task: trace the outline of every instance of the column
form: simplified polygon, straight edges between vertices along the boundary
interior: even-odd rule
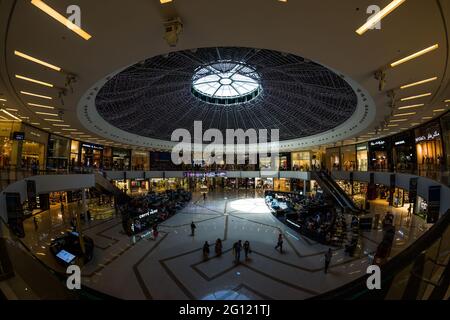
[[[86,190],[84,189],[82,189],[82,213],[84,214],[84,218],[85,222],[88,222],[87,211],[87,207],[86,194]]]

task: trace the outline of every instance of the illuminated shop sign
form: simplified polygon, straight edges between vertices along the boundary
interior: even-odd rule
[[[205,173],[193,172],[184,172],[183,175],[185,177],[201,177],[199,178],[206,177],[226,177],[226,172],[209,172]]]
[[[382,140],[378,140],[380,141],[375,141],[370,143],[371,146],[376,146],[385,145],[386,143],[386,141]]]
[[[151,215],[155,214],[159,211],[157,209],[153,209],[151,210],[146,213],[139,215],[138,218],[141,219],[145,217],[147,217]]]
[[[367,150],[367,146],[363,145],[365,146],[357,146],[357,151],[362,151]]]
[[[406,143],[405,140],[401,140],[394,143],[397,147],[397,145],[401,145]]]
[[[83,142],[82,147],[93,149],[99,150],[103,150],[103,146],[96,145],[92,144],[84,143]]]
[[[440,135],[440,134],[436,129],[435,131],[426,135],[419,136],[415,138],[416,143],[420,143],[418,142],[433,140],[439,137]]]

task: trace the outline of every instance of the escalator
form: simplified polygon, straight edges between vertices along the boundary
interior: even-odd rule
[[[327,172],[323,171],[313,171],[312,174],[312,178],[316,180],[320,186],[327,194],[333,198],[340,207],[347,211],[351,213],[359,213],[361,210],[355,205],[353,201],[346,193],[334,180]]]
[[[106,193],[112,194],[114,197],[116,202],[115,203],[119,205],[126,204],[128,203],[131,198],[128,195],[118,188],[107,179],[100,174],[99,173],[95,173],[95,185],[97,189],[102,191]]]

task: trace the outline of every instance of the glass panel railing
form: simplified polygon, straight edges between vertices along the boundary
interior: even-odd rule
[[[366,284],[367,276],[361,277],[343,286],[331,291],[313,298],[314,299],[377,299],[381,298],[386,299],[413,299],[417,300],[428,299],[444,299],[449,285],[449,279],[448,272],[450,256],[450,209],[425,233],[407,248],[381,266],[381,290],[369,290]]]
[[[69,290],[66,286],[67,276],[56,271],[48,266],[33,254],[20,238],[16,237],[4,221],[0,218],[0,249],[3,247],[6,250],[0,250],[0,259],[2,262],[6,261],[11,264],[9,275],[4,272],[4,277],[0,272],[0,280],[8,287],[11,294],[14,295],[14,299],[30,299],[57,300],[66,299],[71,300],[78,299],[103,300],[115,298],[86,287],[82,285],[81,290]]]

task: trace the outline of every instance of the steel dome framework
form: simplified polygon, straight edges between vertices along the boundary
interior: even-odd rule
[[[309,136],[330,130],[344,122],[353,114],[357,105],[357,96],[349,84],[334,72],[316,63],[295,55],[270,50],[236,47],[217,47],[180,51],[153,57],[129,67],[112,77],[100,90],[96,98],[96,106],[100,115],[112,125],[125,131],[142,136],[164,140],[169,140],[173,131],[178,128],[185,128],[193,132],[194,121],[203,121],[203,129],[216,128],[224,132],[228,129],[279,129],[280,139],[287,140]],[[233,97],[242,100],[231,103],[221,103],[213,100],[205,101],[194,92],[193,83],[197,70],[220,61],[234,61],[248,66],[256,72],[260,86],[250,98]]]

